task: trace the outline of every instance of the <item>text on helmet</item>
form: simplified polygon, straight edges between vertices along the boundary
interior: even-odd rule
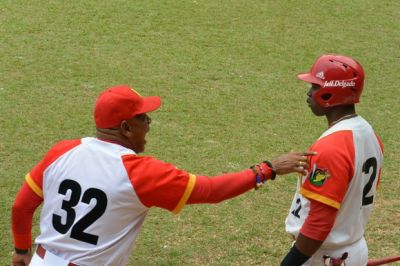
[[[344,88],[349,87],[353,87],[355,86],[355,82],[353,81],[335,80],[332,80],[330,81],[325,81],[323,87],[340,87]]]

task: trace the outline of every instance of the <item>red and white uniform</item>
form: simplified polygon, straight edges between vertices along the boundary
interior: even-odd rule
[[[173,166],[150,157],[138,156],[131,150],[119,145],[99,140],[95,138],[85,138],[81,140],[63,141],[55,145],[41,162],[26,176],[26,180],[31,189],[38,195],[44,198],[40,221],[40,233],[35,242],[42,245],[46,250],[60,257],[79,265],[124,265],[129,257],[132,245],[135,240],[150,207],[157,206],[178,213],[186,202],[194,186],[195,176]]]
[[[368,258],[367,246],[363,236],[366,225],[375,201],[376,192],[380,177],[383,160],[383,147],[381,141],[367,121],[358,116],[353,118],[341,121],[330,128],[311,146],[310,150],[318,152],[316,156],[311,156],[309,174],[300,178],[297,185],[297,189],[286,221],[286,231],[296,238],[300,232],[311,239],[319,239],[318,235],[311,230],[302,228],[310,212],[310,200],[319,202],[338,210],[336,218],[333,226],[321,247],[305,265],[322,265],[322,256],[327,255],[334,257],[339,257],[345,252],[349,252],[349,257],[346,261],[346,265],[365,265]]]
[[[159,207],[177,214],[185,204],[216,203],[239,195],[255,187],[255,176],[252,170],[248,169],[239,172],[220,175],[212,178],[205,176],[196,176],[169,164],[148,156],[138,156],[133,151],[118,144],[89,137],[78,140],[61,141],[51,148],[42,161],[34,167],[26,177],[25,182],[18,193],[12,208],[12,229],[15,247],[21,249],[31,248],[32,228],[32,220],[34,212],[39,205],[43,203],[40,221],[40,234],[35,241],[39,246],[32,259],[30,266],[56,265],[65,266],[73,264],[82,266],[89,265],[125,265],[135,240],[150,207]],[[269,168],[266,176],[271,176],[272,172]]]

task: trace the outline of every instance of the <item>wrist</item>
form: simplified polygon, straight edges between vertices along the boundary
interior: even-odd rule
[[[264,163],[270,168],[271,172],[271,174],[270,179],[273,180],[276,178],[276,170],[270,161],[266,160],[262,162]]]
[[[258,164],[250,167],[250,168],[253,172],[256,180],[255,181],[255,189],[257,190],[264,185],[265,179],[263,174],[262,167],[262,166]]]
[[[309,258],[311,257],[304,254],[296,248],[296,245],[293,245],[292,247],[281,263],[280,265],[283,266],[300,266],[304,264]]]
[[[22,249],[14,248],[16,254],[21,255],[25,255],[29,253],[30,251],[30,249]]]
[[[271,162],[267,161],[263,161],[262,163],[251,166],[250,168],[253,172],[256,180],[255,184],[255,188],[256,190],[263,186],[268,179],[274,180],[276,176],[276,172]]]

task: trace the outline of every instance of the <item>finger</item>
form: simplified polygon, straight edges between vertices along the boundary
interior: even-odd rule
[[[313,151],[306,151],[301,153],[303,154],[301,155],[309,156],[313,156],[317,154],[317,152]]]
[[[299,157],[299,161],[303,162],[307,162],[308,160],[307,156],[302,155],[300,156]]]
[[[302,167],[295,167],[294,170],[303,176],[307,176],[308,174],[308,170],[306,168]]]
[[[304,167],[300,166],[296,166],[294,169],[295,171],[301,174],[303,174],[305,170]]]
[[[301,155],[310,156],[316,155],[318,153],[315,151],[291,151],[290,153],[297,155]]]
[[[306,160],[306,162],[300,161],[298,166],[302,166],[304,169],[308,169],[309,168],[309,164]]]
[[[305,166],[307,163],[307,161],[300,161],[299,164],[300,162],[300,166]]]
[[[307,176],[308,174],[308,168],[304,166],[296,166],[292,169],[294,169],[294,171],[302,175],[303,176]]]
[[[299,160],[296,164],[297,167],[301,167],[306,168],[304,167],[308,164],[306,163],[308,162]]]

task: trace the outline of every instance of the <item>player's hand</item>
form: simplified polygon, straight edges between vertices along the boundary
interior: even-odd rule
[[[282,155],[275,159],[271,161],[272,166],[275,171],[277,175],[284,175],[290,173],[295,172],[299,173],[303,175],[307,175],[308,173],[309,164],[308,160],[308,156],[312,156],[316,154],[316,152],[310,151],[303,152],[292,152]]]
[[[12,266],[28,266],[31,260],[32,256],[31,252],[30,252],[26,254],[17,254],[14,252],[12,256]]]

